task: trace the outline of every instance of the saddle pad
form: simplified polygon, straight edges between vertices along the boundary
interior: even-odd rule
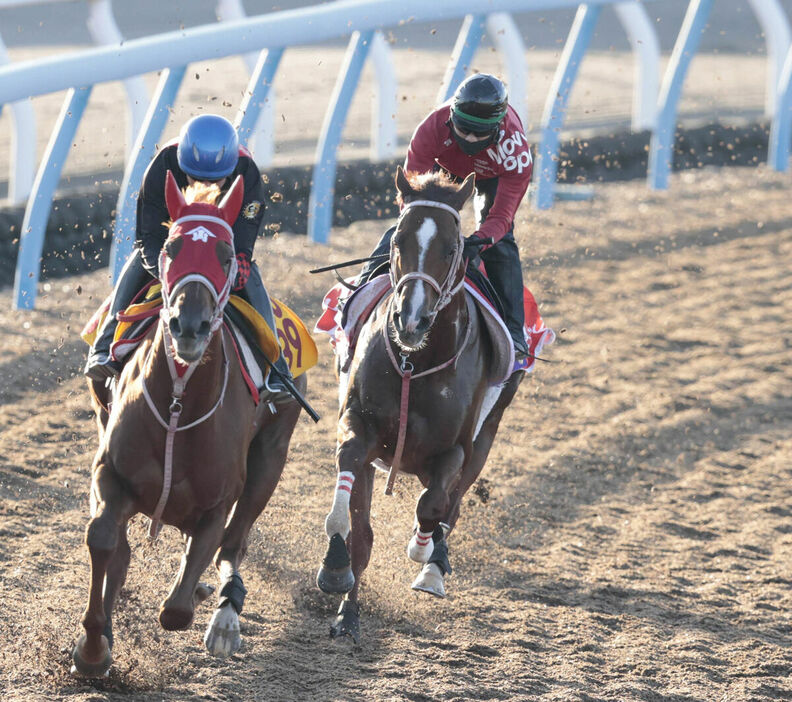
[[[293,378],[297,377],[318,363],[318,350],[310,333],[298,315],[281,301],[271,298],[271,303],[276,326],[273,332],[266,321],[252,306],[239,296],[231,295],[229,301],[249,325],[258,344],[267,358],[274,362],[282,352]],[[147,292],[146,298],[141,302],[132,304],[119,316],[123,318],[118,324],[111,349],[113,357],[120,361],[125,360],[139,344],[158,315],[161,307],[160,286],[156,283]],[[81,332],[81,338],[91,346],[95,340],[97,332],[110,308],[109,296],[97,310]],[[267,375],[268,369],[263,367],[262,374]]]
[[[342,370],[347,367],[355,348],[355,344],[360,331],[373,310],[390,290],[390,281],[388,276],[381,276],[373,279],[350,295],[348,290],[338,282],[326,295],[322,304],[324,312],[315,325],[315,331],[328,334],[333,351],[339,359]],[[497,310],[475,285],[466,280],[465,287],[469,299],[474,301],[481,314],[492,341],[495,354],[492,364],[493,385],[501,383],[515,370],[532,371],[535,365],[535,359],[531,357],[515,366],[513,346],[509,332]],[[525,325],[525,336],[532,356],[539,354],[544,345],[552,343],[555,338],[554,332],[545,326],[533,296],[526,287],[524,293]]]
[[[389,276],[377,276],[351,293],[349,289],[338,283],[326,294],[322,302],[323,313],[315,324],[314,331],[328,334],[335,354],[341,361],[341,368],[345,369],[354,351],[354,345],[360,330],[378,303],[391,288]],[[346,282],[355,281],[354,277]]]

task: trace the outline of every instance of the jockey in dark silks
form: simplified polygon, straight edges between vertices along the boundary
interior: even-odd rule
[[[474,204],[477,230],[466,238],[466,242],[492,238],[495,244],[482,246],[478,250],[489,280],[497,294],[504,311],[505,322],[514,343],[516,357],[521,360],[529,354],[524,335],[523,280],[518,248],[513,233],[515,213],[528,188],[532,173],[532,159],[521,121],[513,108],[508,105],[508,94],[502,82],[490,74],[475,74],[462,82],[451,99],[429,114],[416,129],[411,140],[404,166],[404,170],[421,173],[441,169],[460,180],[472,173],[476,173],[476,190]],[[375,250],[375,254],[388,254],[393,228],[385,234]],[[365,266],[359,279],[364,280],[379,264],[373,261]],[[476,248],[471,248],[471,257],[475,255]]]
[[[247,300],[264,318],[274,331],[275,324],[268,295],[252,257],[255,241],[261,230],[264,210],[264,193],[261,175],[249,152],[239,145],[237,133],[232,124],[223,117],[207,114],[190,119],[182,128],[179,138],[165,145],[153,160],[144,174],[137,204],[137,226],[135,248],[123,269],[112,296],[110,309],[90,351],[84,373],[90,378],[98,381],[118,375],[122,365],[111,357],[110,350],[117,324],[116,314],[126,308],[146,283],[159,277],[158,265],[159,255],[168,234],[167,222],[170,218],[165,200],[165,182],[167,171],[171,171],[181,189],[196,181],[217,183],[224,194],[239,174],[244,179],[244,196],[242,208],[233,228],[238,271],[233,290]],[[285,388],[273,373],[266,382],[271,390],[282,392]],[[282,354],[275,365],[277,371],[290,378],[288,367]]]

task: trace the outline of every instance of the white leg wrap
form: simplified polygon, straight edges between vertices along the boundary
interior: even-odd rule
[[[330,513],[326,516],[325,525],[326,534],[329,538],[338,532],[345,540],[348,535],[350,530],[349,511],[349,505],[351,493],[354,483],[355,477],[353,473],[348,471],[343,471],[338,474],[333,503]]]
[[[225,658],[237,652],[241,645],[240,627],[238,614],[231,604],[227,604],[215,610],[204,636],[204,643],[208,651],[216,657]]]
[[[432,532],[424,532],[416,528],[409,542],[407,550],[408,557],[412,560],[421,563],[426,563],[430,557],[434,547],[434,543],[432,539]]]

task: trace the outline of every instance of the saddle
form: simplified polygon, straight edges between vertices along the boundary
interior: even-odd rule
[[[269,391],[267,384],[269,365],[263,356],[273,363],[283,354],[293,378],[297,377],[315,365],[318,360],[318,350],[306,326],[296,313],[283,303],[271,297],[270,301],[276,328],[272,329],[261,314],[244,299],[232,294],[224,312],[224,325],[230,333],[250,393],[256,403]],[[143,288],[129,307],[118,315],[118,322],[111,350],[113,359],[122,363],[129,359],[157,320],[162,307],[161,288],[158,281],[153,281]],[[92,345],[110,307],[110,296],[96,311],[82,331],[81,336],[85,342]]]
[[[479,311],[492,344],[493,354],[491,365],[493,385],[499,385],[515,371],[531,372],[535,365],[535,357],[540,354],[544,345],[554,343],[555,333],[545,326],[534,297],[528,289],[524,288],[525,334],[530,354],[524,361],[515,364],[513,344],[508,330],[504,322],[500,302],[485,275],[476,269],[468,268],[465,281],[465,289],[469,304],[474,305]],[[374,310],[391,290],[390,278],[386,275],[379,275],[370,279],[351,293],[348,287],[339,282],[325,295],[322,305],[324,311],[316,323],[314,331],[329,335],[332,348],[340,362],[341,372],[348,371],[361,330]],[[346,283],[351,284],[356,279],[348,279]]]

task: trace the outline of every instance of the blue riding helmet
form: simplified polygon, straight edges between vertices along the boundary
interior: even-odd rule
[[[177,153],[179,167],[188,175],[197,180],[218,180],[230,175],[236,167],[238,160],[239,144],[237,132],[231,123],[221,115],[205,114],[194,117],[185,124],[181,130]]]

